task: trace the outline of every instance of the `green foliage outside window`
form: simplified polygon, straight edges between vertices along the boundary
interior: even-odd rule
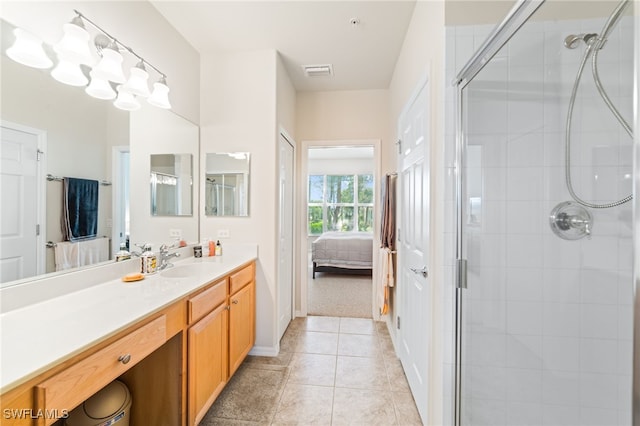
[[[373,216],[374,184],[373,175],[366,174],[362,175],[310,175],[308,179],[308,231],[310,235],[319,235],[327,231],[347,232],[351,231],[372,232],[373,228]]]

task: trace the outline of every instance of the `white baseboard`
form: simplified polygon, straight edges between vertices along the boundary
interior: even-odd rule
[[[295,312],[295,317],[305,317],[306,315],[301,312],[303,311],[297,310]]]
[[[250,350],[249,355],[258,356],[276,357],[279,353],[279,346],[277,347],[261,346],[255,346]]]

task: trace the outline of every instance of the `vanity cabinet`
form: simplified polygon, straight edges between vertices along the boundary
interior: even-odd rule
[[[130,390],[133,401],[130,414],[130,426],[165,424],[173,426],[198,424],[244,359],[255,342],[255,263],[251,261],[242,265],[221,278],[195,291],[182,296],[163,308],[140,318],[128,327],[40,373],[0,396],[1,415],[0,425],[60,425],[55,419],[70,411],[115,379],[122,380]]]
[[[202,419],[230,378],[235,372],[255,343],[255,264],[251,263],[223,280],[218,281],[200,293],[189,299],[189,321],[191,325],[188,331],[188,402],[188,425],[197,425]]]
[[[235,293],[230,296],[229,341],[229,371],[230,377],[236,371],[254,344],[255,340],[255,285],[252,280]]]
[[[215,399],[223,389],[228,380],[228,343],[229,311],[227,301],[227,278],[215,284],[198,295],[189,300],[189,314],[191,326],[188,331],[188,393],[189,419],[188,424],[194,425],[200,422]]]
[[[38,407],[48,412],[62,412],[69,407],[75,407],[117,378],[165,343],[166,339],[166,316],[162,316],[139,328],[99,351],[57,374],[36,386],[36,402]],[[56,420],[49,418],[44,418],[44,424],[48,426]]]

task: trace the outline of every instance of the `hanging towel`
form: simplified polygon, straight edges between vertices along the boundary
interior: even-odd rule
[[[105,237],[75,242],[60,242],[56,244],[54,252],[56,271],[64,270],[97,263],[109,260],[109,239]]]
[[[54,250],[55,264],[56,271],[60,271],[78,267],[79,265],[79,261],[78,244],[69,242],[60,242],[55,244]]]
[[[383,180],[382,189],[382,215],[380,235],[381,247],[379,255],[380,275],[378,281],[378,304],[381,316],[387,314],[389,309],[390,290],[395,284],[394,257],[395,249],[395,231],[396,225],[395,220],[396,206],[396,175],[391,175],[387,174]]]
[[[65,177],[63,180],[63,199],[62,230],[63,236],[66,241],[78,241],[95,238],[97,233],[98,211],[98,200],[99,182],[95,180],[90,180]]]
[[[378,281],[378,305],[382,316],[388,313],[390,287],[395,286],[395,280],[393,260],[393,252],[388,248],[384,247],[379,250],[380,279]]]

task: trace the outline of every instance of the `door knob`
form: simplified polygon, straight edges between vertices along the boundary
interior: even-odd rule
[[[409,268],[412,272],[416,274],[420,274],[424,277],[426,278],[428,275],[427,267],[425,265],[422,269],[414,268]]]

